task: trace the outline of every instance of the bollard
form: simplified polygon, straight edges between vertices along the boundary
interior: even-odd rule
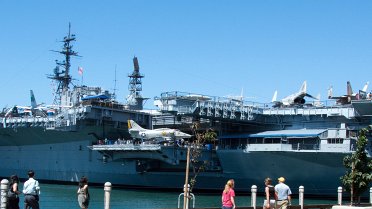
[[[184,183],[183,188],[184,200],[183,198],[184,204],[183,202],[184,209],[189,209],[190,203],[190,184],[187,184],[187,189],[186,187],[186,183],[185,185]]]
[[[2,181],[1,179],[1,209],[6,209],[7,201],[7,197],[6,197],[8,189],[8,185],[9,181],[7,179],[3,179]]]
[[[372,186],[370,189],[370,204],[372,204]]]
[[[257,187],[256,185],[252,185],[251,190],[251,194],[252,192],[251,197],[251,206],[255,209],[256,209],[256,203],[257,191]]]
[[[189,203],[190,205],[189,199],[192,199],[193,200],[193,204],[192,208],[195,208],[195,195],[192,193],[190,193],[190,184],[188,184],[188,191],[187,189],[188,194],[186,202],[185,204],[185,200],[184,203],[185,205],[186,203],[186,206],[184,205],[186,208],[189,208]],[[178,200],[177,208],[180,208],[180,200],[181,196],[184,196],[186,188],[185,184],[184,187],[183,191],[185,191],[179,195]]]
[[[299,189],[299,204],[301,207],[301,209],[303,209],[304,205],[304,186],[300,186]]]
[[[342,187],[338,187],[338,205],[342,205]]]
[[[104,209],[110,209],[110,194],[112,187],[111,188],[112,184],[110,182],[106,182],[104,185],[104,192],[105,190],[104,199]]]

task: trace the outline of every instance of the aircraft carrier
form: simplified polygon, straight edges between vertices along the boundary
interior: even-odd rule
[[[322,104],[318,101],[305,104],[303,92],[284,102],[292,101],[291,105],[275,105],[247,102],[242,99],[220,97],[184,92],[165,92],[155,99],[156,111],[143,111],[142,80],[137,57],[133,58],[134,70],[128,75],[130,96],[125,104],[117,102],[113,94],[98,87],[78,86],[72,87],[70,74],[71,58],[79,55],[71,49],[76,37],[69,32],[63,41],[64,45],[59,53],[64,55],[64,61],[58,62],[53,74],[48,77],[57,83],[56,97],[53,105],[38,106],[35,101],[29,106],[16,106],[3,110],[0,116],[0,176],[7,177],[15,173],[24,179],[28,169],[33,169],[41,182],[77,182],[81,176],[88,176],[90,183],[104,183],[108,181],[113,184],[127,187],[175,189],[182,191],[184,182],[187,159],[187,148],[193,145],[194,137],[189,140],[168,140],[158,141],[133,139],[128,132],[127,120],[132,120],[147,129],[166,127],[179,129],[184,132],[192,134],[190,126],[198,123],[198,131],[213,130],[218,133],[218,140],[191,148],[200,150],[201,154],[198,162],[203,162],[203,171],[198,174],[194,189],[220,192],[226,181],[231,178],[235,179],[237,191],[249,192],[252,185],[258,185],[260,192],[264,188],[263,181],[265,177],[276,178],[283,175],[294,192],[300,185],[304,186],[307,194],[321,195],[325,194],[336,195],[337,187],[341,185],[340,178],[346,172],[342,163],[344,156],[353,153],[359,130],[372,125],[372,102],[369,93],[357,97],[350,95],[350,102],[342,103]],[[191,163],[190,176],[199,165]],[[372,147],[370,142],[366,151],[371,154]],[[371,139],[371,131],[367,135]]]

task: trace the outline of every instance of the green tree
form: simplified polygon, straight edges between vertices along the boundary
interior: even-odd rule
[[[194,122],[191,127],[191,129],[195,137],[195,139],[187,149],[187,156],[186,175],[184,193],[184,204],[183,209],[187,209],[189,208],[188,204],[187,204],[191,197],[189,194],[192,190],[196,183],[196,178],[200,172],[204,171],[209,162],[205,160],[203,161],[200,160],[202,156],[203,146],[207,143],[211,143],[216,141],[217,135],[211,128],[206,131],[200,131],[200,125],[198,122]],[[189,162],[191,161],[193,172],[193,176],[189,179]],[[190,190],[186,185],[190,184]]]
[[[365,151],[368,141],[366,134],[369,130],[365,129],[360,130],[357,142],[356,143],[356,151],[352,155],[344,156],[343,163],[347,170],[345,175],[341,177],[342,184],[343,184],[347,191],[349,191],[351,196],[351,205],[356,203],[360,204],[360,197],[362,193],[366,191],[369,187],[369,185],[372,181],[372,160],[367,156],[367,152]]]
[[[196,179],[198,175],[199,174],[203,171],[204,171],[209,162],[205,160],[201,161],[202,154],[204,145],[209,143],[213,143],[217,140],[217,136],[216,132],[212,129],[209,129],[205,131],[201,130],[200,129],[200,125],[198,122],[194,122],[191,127],[193,133],[195,137],[195,139],[192,143],[192,147],[190,151],[190,158],[192,166],[193,171],[193,175],[190,180],[190,188],[191,192],[196,183]]]

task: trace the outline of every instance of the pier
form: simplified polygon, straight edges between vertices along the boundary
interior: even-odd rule
[[[112,190],[115,185],[111,185],[111,182],[107,182],[103,185],[90,185],[91,203],[89,208],[94,209],[107,209],[114,208],[118,209],[135,208],[149,208],[178,209],[183,207],[181,206],[177,207],[176,202],[177,195],[173,194],[166,194],[166,199],[174,200],[162,205],[156,205],[155,202],[159,202],[158,198],[163,198],[161,195],[154,199],[154,198],[147,195],[157,195],[157,192],[153,190],[149,191],[143,191],[136,193],[137,199],[141,199],[144,201],[133,199],[133,196],[124,195],[121,193],[129,194],[134,192],[126,189]],[[54,185],[41,184],[40,204],[42,208],[68,208],[78,207],[77,202],[76,186]],[[309,204],[305,205],[303,201],[303,192],[293,196],[297,203],[298,198],[299,205],[289,205],[287,209],[346,209],[348,206],[348,201],[342,202],[347,199],[342,197],[342,189],[338,188],[335,192],[338,192],[338,199],[330,200],[324,204]],[[262,204],[261,200],[257,201],[257,194],[252,193],[250,196],[237,196],[238,202],[236,209],[262,209]],[[6,191],[8,190],[8,180],[4,178],[1,182],[1,205],[0,209],[5,209],[7,198],[5,198]],[[219,209],[222,207],[207,207],[205,203],[198,207],[199,204],[193,204],[191,199],[188,209]],[[372,198],[368,203],[363,203],[361,209],[371,209]],[[220,195],[213,197],[213,206],[216,202],[220,202]],[[20,206],[22,206],[23,199],[23,195],[20,195]],[[147,202],[147,205],[140,204],[136,201]],[[61,193],[53,193],[59,189]],[[196,195],[195,200],[201,199]],[[243,198],[244,200],[244,204],[241,203]],[[372,196],[372,187],[370,193]],[[19,187],[20,191],[23,187]],[[116,187],[117,189],[121,187]]]
[[[337,203],[333,204],[312,204],[304,205],[304,195],[305,189],[303,186],[299,186],[298,195],[299,205],[291,205],[291,202],[289,202],[288,209],[344,209],[348,209],[352,207],[348,204],[343,204],[343,188],[338,186],[337,191],[338,194],[337,199]],[[182,192],[179,196],[177,208],[166,208],[169,209],[191,209],[189,208],[198,209],[218,209],[222,207],[195,207],[195,197],[193,193],[184,194],[186,191]],[[257,186],[252,184],[251,191],[251,206],[241,206],[237,205],[236,208],[243,209],[255,209],[264,207],[259,203],[257,201]],[[370,189],[370,196],[369,203],[361,203],[357,206],[366,209],[372,209],[372,186]],[[184,197],[188,196],[188,199],[185,200],[186,204],[182,207],[180,204],[180,196]],[[293,195],[292,196],[293,199]]]
[[[303,207],[299,205],[293,205],[286,207],[289,209],[330,209],[335,205],[333,204],[316,204],[312,205],[304,205]],[[252,207],[254,206],[241,206],[243,207],[237,206],[236,209],[253,209],[262,208],[262,206]],[[222,207],[204,207],[202,208],[194,208],[197,209],[219,209]],[[180,209],[178,208],[166,208],[169,209]]]

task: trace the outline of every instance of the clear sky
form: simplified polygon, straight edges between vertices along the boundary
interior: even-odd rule
[[[365,83],[372,80],[372,1],[316,0],[299,1],[295,0],[268,1],[264,0],[251,1],[193,0],[184,1],[164,0],[123,0],[107,1],[89,0],[84,1],[70,0],[57,1],[43,0],[1,0],[0,5],[0,69],[1,75],[0,106],[30,105],[29,90],[33,89],[38,103],[52,104],[52,90],[51,82],[45,75],[53,73],[56,59],[62,59],[61,55],[49,50],[60,50],[62,45],[61,41],[68,31],[69,21],[77,40],[73,47],[82,57],[72,59],[71,75],[76,79],[74,83],[81,84],[81,77],[78,73],[78,65],[84,68],[84,84],[90,86],[101,86],[106,89],[113,90],[116,70],[116,84],[118,100],[124,103],[128,90],[128,74],[133,71],[132,57],[138,56],[141,71],[146,76],[143,80],[143,96],[153,98],[167,91],[182,91],[217,96],[240,95],[242,89],[247,100],[262,102],[270,102],[274,91],[278,89],[278,99],[298,91],[304,79],[308,81],[308,93],[316,95],[320,92],[322,100],[326,99],[328,87],[332,84],[334,95],[342,95],[346,93],[346,82],[350,81],[355,92],[361,89]],[[150,100],[145,106],[151,108],[154,101]]]

